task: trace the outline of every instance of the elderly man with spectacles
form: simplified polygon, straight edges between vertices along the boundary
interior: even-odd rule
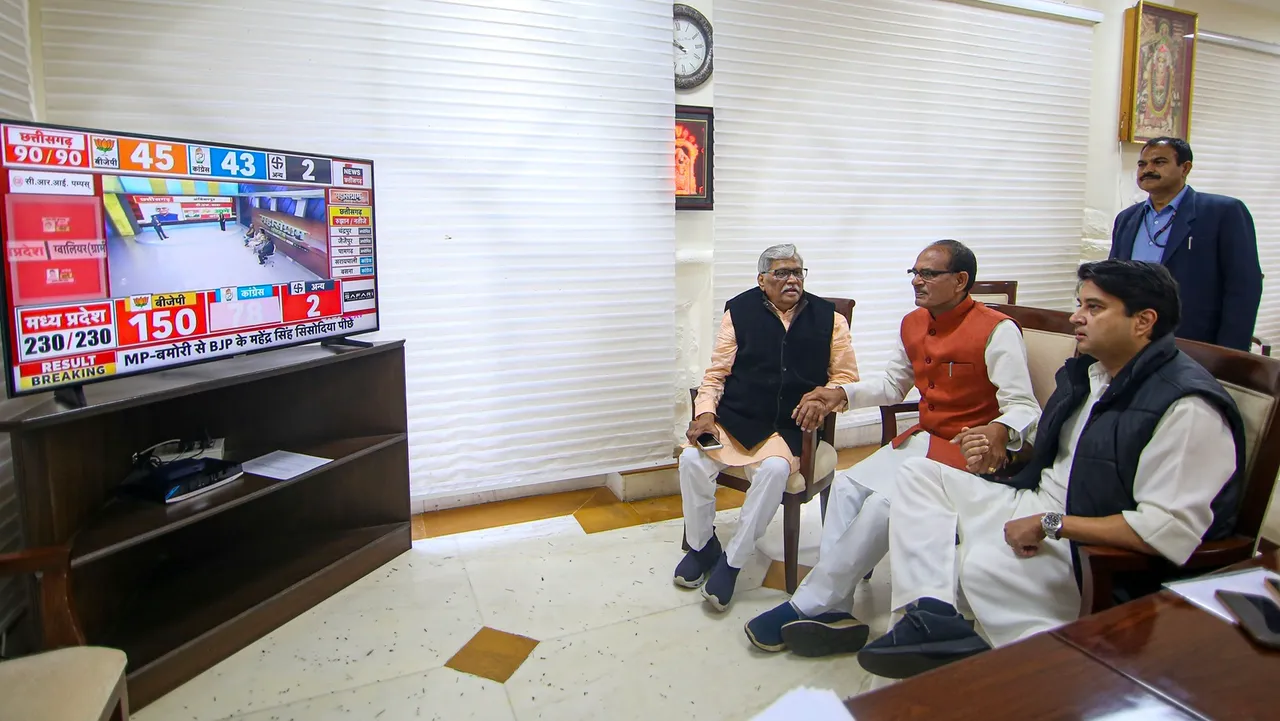
[[[803,422],[826,417],[822,401],[801,399],[817,387],[839,388],[858,379],[848,323],[831,302],[805,292],[803,262],[794,245],[776,245],[765,250],[758,260],[757,286],[727,301],[711,359],[694,403],[695,413],[686,433],[689,443],[680,456],[679,470],[688,552],[675,571],[676,585],[699,589],[712,608],[723,612],[730,604],[738,574],[779,507],[789,477],[798,470]],[[726,467],[743,467],[751,484],[741,511],[738,531],[722,550],[714,530],[716,476]]]
[[[745,633],[754,645],[769,652],[789,650],[804,657],[859,651],[866,642],[869,628],[851,614],[856,586],[889,551],[889,511],[898,469],[910,458],[929,458],[954,468],[988,476],[1003,470],[1011,453],[1031,441],[1041,412],[1032,390],[1025,347],[1020,330],[1012,319],[975,301],[969,294],[977,275],[977,260],[969,248],[955,240],[940,240],[925,248],[910,270],[917,308],[903,318],[899,340],[881,376],[835,388],[817,388],[802,399],[801,408],[817,400],[820,413],[800,418],[802,427],[814,427],[827,411],[901,403],[913,385],[920,393],[920,422],[835,480],[824,523],[819,560],[790,600],[748,622]],[[971,441],[973,463],[968,462],[960,444]]]

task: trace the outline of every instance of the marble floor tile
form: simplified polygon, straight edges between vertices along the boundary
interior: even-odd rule
[[[440,667],[483,626],[465,571],[457,559],[416,547],[200,675],[136,714],[141,721],[214,721],[336,691]],[[436,547],[456,547],[456,540]]]
[[[676,520],[593,534],[562,534],[522,540],[500,549],[493,546],[474,552],[463,546],[462,557],[485,624],[542,641],[681,606],[703,603],[699,593],[675,586],[670,578],[683,553],[680,546],[683,522]],[[758,553],[739,576],[738,589],[747,590],[761,586],[770,559]],[[726,540],[736,531],[738,509],[717,513],[717,530]]]
[[[768,589],[758,589],[738,594],[728,613],[716,614],[702,604],[689,605],[544,642],[506,684],[518,721],[545,719],[565,721],[605,718],[620,721],[631,719],[695,718],[701,721],[744,721],[793,687],[804,684],[831,689],[843,697],[861,693],[869,678],[852,655],[822,659],[806,659],[786,654],[768,654],[752,648],[742,628],[747,620],[781,602],[787,595]]]
[[[234,718],[229,721],[512,721],[514,716],[502,684],[443,668],[424,673],[409,675],[320,696]]]
[[[670,577],[681,556],[682,521],[678,518],[588,534],[572,515],[415,541],[411,550],[136,714],[141,721],[256,721],[372,719],[650,719],[673,715],[744,721],[791,688],[803,684],[831,688],[843,697],[863,692],[872,682],[851,656],[816,660],[760,652],[750,645],[741,627],[749,618],[780,603],[787,595],[761,585],[771,564],[782,559],[782,521],[780,512],[756,547],[758,551],[739,577],[734,604],[726,615],[711,611],[698,592],[674,587]],[[443,667],[485,626],[539,642],[505,685]],[[860,584],[854,611],[879,636],[888,625],[889,574],[886,560],[869,583]],[[803,508],[800,562],[815,563],[822,529],[817,502]],[[718,511],[716,530],[725,543],[737,531],[739,508]],[[654,506],[650,519],[664,518],[672,509]]]

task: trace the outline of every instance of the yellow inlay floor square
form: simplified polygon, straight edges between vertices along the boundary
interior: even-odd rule
[[[785,580],[785,564],[781,561],[772,561],[763,581],[761,586],[781,591],[786,591]],[[813,568],[800,564],[798,567],[797,582],[802,581]]]
[[[444,665],[457,671],[485,678],[500,683],[505,683],[522,665],[538,644],[537,640],[487,627],[483,627]]]

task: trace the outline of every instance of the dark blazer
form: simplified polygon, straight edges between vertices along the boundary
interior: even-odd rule
[[[1178,282],[1181,301],[1181,323],[1175,334],[1179,337],[1249,351],[1262,291],[1262,275],[1253,220],[1244,202],[1231,197],[1197,192],[1189,187],[1179,205],[1161,262]],[[1131,259],[1134,244],[1144,217],[1145,200],[1121,212],[1115,219],[1110,258]]]

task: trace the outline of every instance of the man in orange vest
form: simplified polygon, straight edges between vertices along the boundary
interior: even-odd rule
[[[920,393],[920,421],[889,444],[835,479],[824,523],[819,560],[790,600],[748,622],[745,632],[754,645],[766,651],[790,650],[805,657],[857,651],[866,643],[869,628],[850,613],[856,584],[889,552],[889,511],[897,469],[909,458],[926,457],[959,469],[987,475],[1001,470],[1012,452],[1031,439],[1041,411],[1031,387],[1026,350],[1020,330],[1012,319],[973,300],[969,295],[978,271],[973,251],[956,240],[941,240],[926,247],[910,270],[917,308],[903,318],[899,340],[882,375],[835,388],[815,388],[804,400],[821,399],[821,407],[810,413],[803,401],[796,411],[801,428],[816,427],[826,412],[900,403],[913,385]],[[989,440],[990,451],[969,464],[955,440],[962,434],[981,434]]]

